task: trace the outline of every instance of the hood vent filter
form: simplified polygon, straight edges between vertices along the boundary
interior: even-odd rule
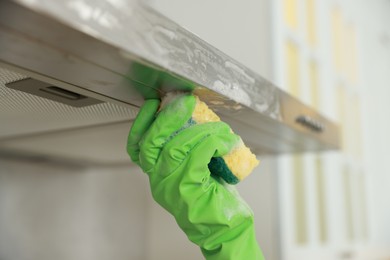
[[[4,85],[10,88],[18,90],[41,97],[72,106],[77,107],[82,107],[102,103],[102,101],[89,97],[55,86],[53,86],[45,82],[30,78],[24,79],[9,83]]]

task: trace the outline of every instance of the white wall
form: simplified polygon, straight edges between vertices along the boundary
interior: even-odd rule
[[[82,260],[119,259],[146,259],[146,219],[148,186],[146,176],[134,168],[128,167],[105,169],[67,167],[56,164],[27,162],[21,161],[0,160],[0,260],[36,260],[67,259]]]
[[[363,121],[365,158],[369,180],[369,188],[370,194],[368,203],[370,211],[370,219],[371,239],[370,243],[374,246],[390,249],[390,166],[389,162],[390,128],[390,101],[389,103],[390,94],[390,1],[367,1],[361,0],[356,3],[353,1],[348,1],[350,5],[356,7],[351,10],[355,16],[362,18],[358,20],[360,32],[359,38],[360,46],[359,45],[360,57],[360,74],[362,82],[361,86],[364,99]]]

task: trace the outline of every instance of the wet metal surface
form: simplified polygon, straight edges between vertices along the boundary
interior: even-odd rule
[[[111,0],[88,1],[84,0],[18,0],[16,1],[1,1],[0,6],[0,62],[4,65],[16,70],[62,81],[67,84],[105,96],[111,101],[136,106],[142,105],[144,98],[156,98],[171,90],[194,91],[226,120],[241,129],[244,139],[251,141],[261,151],[283,152],[330,149],[338,147],[338,129],[336,125],[282,91],[265,79],[155,11],[137,1]],[[308,116],[326,127],[324,132],[314,132],[295,121],[298,116]],[[288,113],[292,105],[297,114]]]

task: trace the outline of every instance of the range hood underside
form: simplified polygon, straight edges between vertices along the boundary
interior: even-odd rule
[[[124,148],[130,123],[145,98],[158,97],[171,90],[194,91],[232,127],[257,154],[274,154],[290,152],[320,151],[338,148],[338,129],[336,125],[282,91],[266,80],[154,11],[134,3],[128,3],[128,8],[119,9],[105,1],[97,1],[90,8],[102,8],[129,26],[106,28],[97,20],[84,20],[68,1],[1,1],[0,6],[0,120],[7,123],[0,131],[0,151],[51,154],[66,158],[74,151],[94,142],[95,151],[102,147],[107,147],[106,151],[118,152],[112,156],[94,151],[87,161],[105,161],[109,163],[127,160]],[[104,103],[77,108],[5,87],[6,83],[28,77],[32,78],[80,95],[93,98]],[[74,158],[82,158],[83,152],[75,153]],[[190,50],[195,55],[191,58],[187,55]]]

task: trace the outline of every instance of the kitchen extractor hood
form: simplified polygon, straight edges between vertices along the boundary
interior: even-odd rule
[[[290,152],[321,151],[339,148],[338,126],[281,90],[268,81],[155,11],[136,1],[33,0],[0,1],[0,154],[39,154],[74,159],[112,163],[125,159],[124,147],[128,129],[144,99],[160,97],[170,90],[193,91],[220,115],[244,140],[258,154],[276,154]],[[119,151],[120,155],[114,154],[113,150]]]

